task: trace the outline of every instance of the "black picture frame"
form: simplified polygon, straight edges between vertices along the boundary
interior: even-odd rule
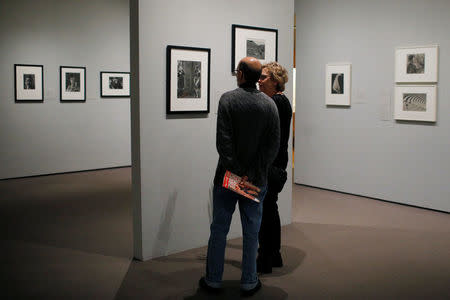
[[[166,56],[167,60],[166,65],[166,114],[206,113],[210,113],[210,78],[211,48],[203,48],[169,45],[166,47]]]
[[[101,71],[100,74],[100,97],[105,98],[130,98],[130,72]]]
[[[14,64],[14,96],[15,102],[44,102],[44,75],[43,71],[44,67],[43,65],[27,64]]]
[[[60,66],[60,102],[86,102],[86,67],[78,66]]]
[[[237,65],[242,58],[248,56],[253,56],[259,59],[263,63],[274,61],[278,61],[278,29],[232,24],[232,45],[231,68],[232,73],[234,76]],[[245,34],[254,36],[255,41],[261,41],[263,37],[268,44],[264,43],[259,47],[263,46],[262,51],[249,51],[248,45],[251,40],[244,40],[242,35]],[[254,52],[264,52],[265,57],[262,58]],[[258,45],[255,45],[258,50]]]

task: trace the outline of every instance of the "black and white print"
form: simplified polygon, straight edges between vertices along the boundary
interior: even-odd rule
[[[418,54],[408,54],[407,57],[407,62],[406,64],[407,68],[406,73],[409,74],[424,74],[425,72],[425,53],[420,53]]]
[[[426,107],[427,101],[426,96],[428,96],[424,93],[404,93],[403,96],[403,111],[426,111]]]
[[[201,61],[193,61],[177,60],[177,98],[201,98]]]
[[[437,112],[437,85],[419,84],[421,85],[397,85],[395,88],[395,96],[394,117],[396,120],[417,121],[432,122],[436,122]]]
[[[251,39],[247,39],[247,56],[252,57],[254,57],[258,59],[263,60],[265,59],[265,40]]]
[[[123,77],[114,76],[110,76],[112,77],[109,77],[109,88],[112,89],[123,89]]]
[[[35,74],[24,74],[23,77],[23,89],[26,90],[34,90],[35,88]]]
[[[16,102],[25,101],[36,101],[43,102],[44,98],[44,86],[43,65],[34,65],[18,64],[14,64],[14,88],[15,100]]]
[[[86,67],[66,66],[60,66],[60,101],[72,102],[76,102],[80,101],[82,102],[86,101]]]
[[[331,80],[331,93],[334,94],[344,94],[344,74],[342,73],[332,73]]]
[[[68,92],[80,92],[80,73],[71,73],[67,72],[66,74],[65,85],[65,91]]]

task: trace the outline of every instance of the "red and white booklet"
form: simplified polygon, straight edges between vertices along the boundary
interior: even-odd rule
[[[233,191],[250,199],[254,201],[259,203],[261,201],[257,198],[261,190],[256,186],[249,182],[246,177],[241,177],[229,171],[226,171],[223,180],[223,187]]]

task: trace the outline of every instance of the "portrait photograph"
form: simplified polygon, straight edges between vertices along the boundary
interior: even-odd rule
[[[110,97],[126,98],[130,97],[130,72],[110,72],[102,71],[100,73],[100,77],[101,97],[107,98]]]
[[[15,64],[14,67],[15,98],[15,101],[43,101],[44,94],[44,90],[43,83],[44,85],[43,74],[43,65],[33,65]]]
[[[436,97],[437,97],[437,85],[397,85],[395,88],[395,97],[394,118],[397,120],[434,122],[436,121],[437,105]]]
[[[28,90],[34,90],[35,88],[35,74],[24,74],[24,80],[23,78],[24,84],[23,89]]]
[[[167,48],[167,69],[166,106],[167,114],[198,113],[209,113],[210,105],[210,48],[199,48],[180,46],[175,46],[169,45]]]
[[[68,92],[79,92],[80,90],[80,73],[71,73],[67,72],[66,74],[65,72],[65,91]]]
[[[262,64],[278,60],[278,30],[276,29],[240,25],[232,24],[232,50],[231,67],[232,73],[234,76],[237,65],[242,58],[249,56],[259,59]]]
[[[351,63],[331,63],[326,65],[325,82],[325,101],[326,105],[333,106],[350,106],[351,102]]]
[[[398,83],[436,83],[438,80],[438,45],[433,46],[402,47],[395,48],[395,81]]]
[[[123,89],[123,78],[121,77],[116,77],[114,76],[109,78],[109,88],[112,89],[116,89],[118,90]]]
[[[425,53],[419,53],[415,54],[408,54],[407,57],[406,73],[409,74],[424,74],[425,66]]]
[[[60,66],[60,102],[82,102],[86,100],[86,68],[84,67]]]

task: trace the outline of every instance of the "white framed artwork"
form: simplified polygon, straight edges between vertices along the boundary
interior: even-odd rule
[[[232,27],[232,55],[231,70],[233,75],[235,75],[238,63],[243,58],[249,56],[257,58],[263,64],[278,60],[278,29],[257,27],[233,24]]]
[[[82,102],[86,101],[86,67],[60,66],[60,102]]]
[[[395,88],[395,96],[394,119],[399,120],[421,121],[428,122],[436,122],[437,106],[437,85],[397,85]]]
[[[101,97],[105,98],[108,97],[130,97],[130,72],[100,72]]]
[[[38,65],[14,64],[15,102],[26,101],[34,101],[43,102],[44,98],[44,84],[43,65]]]
[[[166,49],[167,59],[167,65],[166,74],[167,81],[166,90],[166,114],[172,114],[195,113],[209,113],[210,109],[210,72],[211,48],[200,48],[180,46],[168,45]]]
[[[331,63],[326,65],[325,84],[325,93],[326,105],[339,106],[351,106],[351,63]]]
[[[431,46],[401,47],[396,48],[395,53],[395,81],[398,83],[434,83],[438,81],[438,45],[433,45]]]

